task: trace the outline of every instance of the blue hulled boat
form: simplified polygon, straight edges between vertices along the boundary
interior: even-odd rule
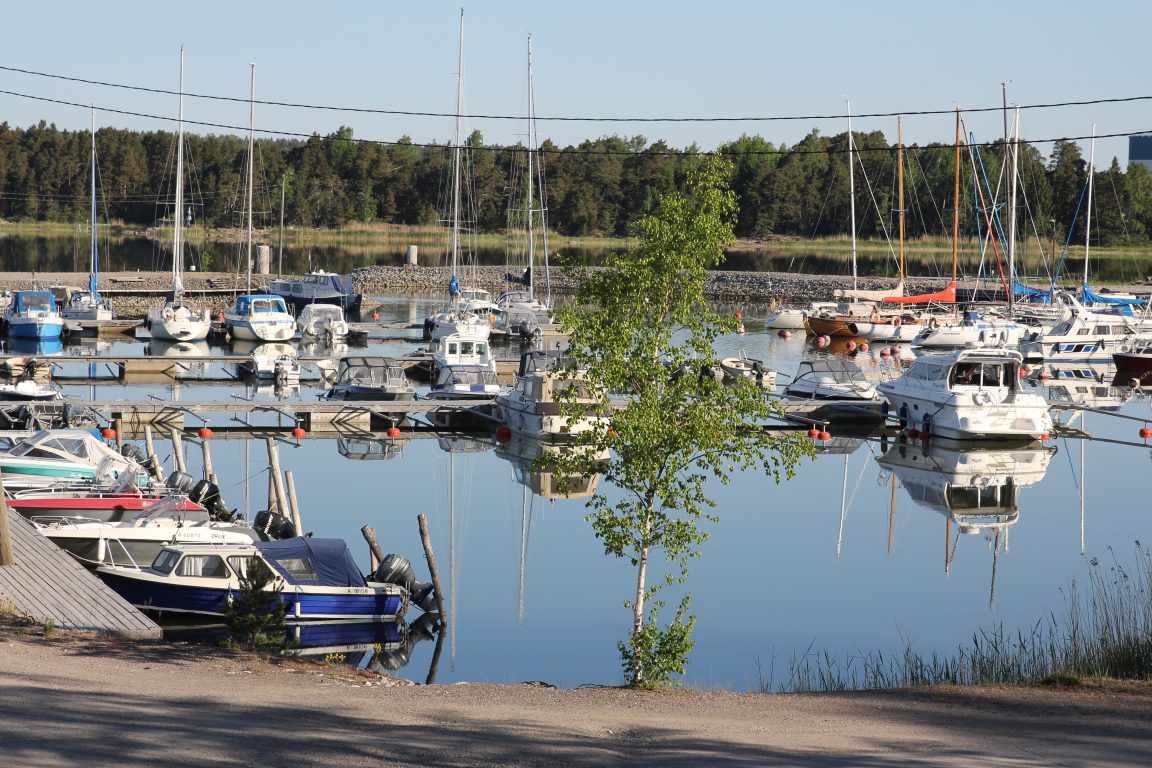
[[[48,291],[16,291],[13,296],[4,318],[7,329],[7,335],[11,338],[46,340],[54,340],[61,338],[63,327],[63,319],[58,309],[54,296]]]
[[[269,590],[279,587],[289,620],[388,620],[403,617],[414,592],[420,603],[428,604],[429,586],[416,583],[406,559],[394,558],[407,567],[391,569],[388,582],[366,580],[358,569],[344,540],[298,537],[275,541],[255,541],[243,544],[201,545],[170,545],[163,548],[150,567],[140,569],[118,566],[102,566],[96,571],[106,583],[137,608],[155,612],[222,617],[232,596],[240,590],[240,575],[246,572],[254,558],[263,562],[276,577]]]

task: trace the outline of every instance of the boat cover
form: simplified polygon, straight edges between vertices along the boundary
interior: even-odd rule
[[[278,574],[282,576],[288,585],[365,587],[366,583],[343,539],[304,537],[296,537],[277,541],[255,541],[255,545]]]
[[[1137,306],[1145,303],[1145,299],[1126,296],[1110,296],[1093,292],[1087,284],[1084,284],[1082,288],[1082,301],[1089,303],[1129,306]]]
[[[908,304],[914,304],[934,302],[941,303],[956,303],[956,286],[955,282],[951,282],[944,290],[932,293],[907,296],[890,296],[883,299],[884,302]]]

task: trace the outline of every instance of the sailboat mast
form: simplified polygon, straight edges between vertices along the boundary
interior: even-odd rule
[[[850,190],[851,247],[852,273],[854,290],[858,289],[857,280],[857,255],[854,182],[854,144],[852,128],[850,102],[846,98],[846,105],[848,125],[848,155]]]
[[[253,152],[254,146],[254,91],[255,65],[253,61],[250,65],[250,108],[248,146],[247,181],[247,291],[251,292],[252,268],[253,220],[253,186],[254,164]]]
[[[528,79],[529,85],[528,108],[528,147],[527,170],[528,179],[527,188],[527,219],[528,293],[529,300],[534,298],[532,269],[534,262],[534,216],[533,205],[534,165],[533,161],[536,148],[534,130],[534,121],[532,99],[532,70],[531,47],[531,35],[528,35]]]
[[[451,265],[452,276],[456,276],[458,263],[460,219],[461,187],[461,118],[463,95],[463,54],[464,12],[461,8],[459,22],[457,92],[455,118],[455,136],[453,150],[453,183]]]
[[[960,191],[960,156],[961,126],[960,111],[957,107],[956,114],[955,157],[953,230],[952,247],[952,281],[955,285],[957,274],[958,251]]]
[[[1018,171],[1019,149],[1019,108],[1015,107],[1014,112],[1013,136],[1011,143],[1012,166],[1009,191],[1008,232],[1007,255],[1009,278],[1009,282],[1007,294],[1007,306],[1010,318],[1014,315],[1015,271],[1015,247],[1018,223],[1016,213],[1019,176]]]
[[[1096,124],[1092,124],[1090,151],[1090,158],[1088,166],[1087,207],[1085,227],[1085,246],[1083,286],[1088,287],[1088,273],[1090,238],[1093,195],[1094,164]]]
[[[94,104],[91,110],[91,217],[90,270],[89,289],[91,297],[95,300],[98,293],[98,247],[97,214],[96,177],[97,173],[96,152],[96,133]]]
[[[175,194],[173,274],[172,285],[175,300],[183,293],[182,274],[183,244],[183,199],[184,195],[183,182],[183,146],[184,142],[183,121],[183,73],[184,49],[181,45],[180,54],[179,100],[177,143],[176,185]]]
[[[898,153],[897,157],[898,171],[898,194],[899,264],[900,280],[903,285],[905,270],[905,226],[904,193],[903,152],[901,118],[898,116]]]

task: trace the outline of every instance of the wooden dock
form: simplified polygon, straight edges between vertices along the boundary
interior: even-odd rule
[[[0,602],[7,603],[18,613],[39,623],[65,629],[106,632],[133,639],[159,639],[163,636],[160,626],[132,606],[69,555],[36,530],[31,523],[16,512],[5,509],[7,516],[15,564],[0,566]]]

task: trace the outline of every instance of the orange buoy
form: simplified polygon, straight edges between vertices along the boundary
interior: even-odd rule
[[[865,342],[861,342],[858,348],[860,352],[869,352],[869,345]]]
[[[301,427],[297,426],[291,432],[292,437],[298,439],[305,437],[307,433],[306,430]]]
[[[1030,372],[1028,367],[1023,365],[1022,365],[1019,370],[1021,376],[1028,376],[1029,372]]]
[[[198,434],[201,439],[206,440],[210,439],[213,435],[213,431],[209,427],[205,426],[201,427]]]
[[[378,320],[379,318],[379,314],[377,311],[373,311],[372,316],[373,320]]]
[[[815,427],[813,427],[808,430],[808,436],[814,440],[818,439],[820,434],[820,430]]]
[[[817,438],[821,441],[827,441],[831,439],[831,434],[827,431],[820,431]]]
[[[1146,439],[1152,438],[1152,430],[1146,426],[1139,430],[1139,434],[1141,438]]]
[[[1046,441],[1050,439],[1050,437],[1051,437],[1049,433],[1042,433],[1040,437],[1041,441]]]
[[[883,358],[887,358],[891,356],[890,350],[886,348],[882,348],[880,352],[880,356]]]
[[[847,351],[851,352],[856,350],[857,346],[856,342],[850,339],[846,344]]]
[[[512,434],[511,428],[506,425],[501,425],[496,430],[496,437],[498,441],[505,442],[510,441]]]
[[[397,426],[392,426],[387,429],[386,433],[388,437],[394,439],[400,436],[401,431]]]
[[[110,427],[106,427],[101,431],[101,435],[106,439],[114,439],[116,436],[116,430]]]

